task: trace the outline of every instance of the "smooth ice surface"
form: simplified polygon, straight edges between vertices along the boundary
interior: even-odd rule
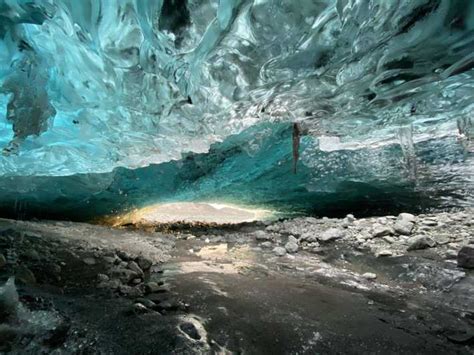
[[[88,206],[102,213],[159,201],[217,199],[310,209],[353,199],[369,199],[375,195],[400,205],[432,200],[446,207],[472,203],[473,190],[474,88],[474,2],[459,0],[316,0],[78,0],[0,0],[0,149],[0,203],[3,208],[60,204],[56,209]],[[302,135],[296,176],[292,175],[291,122],[300,122]]]

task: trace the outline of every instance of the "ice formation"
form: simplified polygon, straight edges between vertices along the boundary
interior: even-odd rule
[[[101,212],[114,210],[127,195],[129,204],[178,199],[228,198],[251,203],[279,204],[291,201],[307,209],[335,194],[350,195],[356,185],[365,187],[360,191],[402,191],[405,186],[424,194],[426,201],[435,195],[448,200],[454,197],[472,204],[474,117],[474,2],[461,0],[298,0],[0,0],[0,149],[0,193],[2,206],[58,202],[70,206],[93,204]],[[292,176],[292,126],[297,122],[304,132],[299,149],[298,174]]]

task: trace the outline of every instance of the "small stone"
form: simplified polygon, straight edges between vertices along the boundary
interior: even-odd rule
[[[269,241],[267,241],[260,244],[260,246],[264,248],[268,248],[272,247],[272,243]]]
[[[288,253],[296,253],[298,250],[299,249],[298,244],[292,241],[290,241],[285,244],[285,248]]]
[[[344,237],[345,235],[344,231],[341,230],[336,228],[330,228],[317,237],[319,240],[325,242],[334,240],[339,239]]]
[[[286,249],[282,247],[275,247],[273,250],[274,254],[277,256],[282,256],[286,255]]]
[[[393,254],[393,252],[389,250],[380,250],[382,251],[378,251],[376,254],[377,257],[392,256]]]
[[[210,242],[209,238],[206,238],[205,241],[206,244],[210,243]]]
[[[365,273],[361,276],[368,280],[373,280],[377,278],[377,275],[374,273],[366,272],[368,273]]]
[[[6,263],[6,259],[4,255],[2,254],[0,254],[0,270],[5,267],[7,262]]]
[[[414,236],[408,240],[409,245],[407,249],[408,251],[425,249],[427,248],[431,248],[436,246],[436,242],[431,238],[427,236],[421,235],[417,236]]]
[[[83,259],[83,262],[87,265],[91,266],[96,264],[96,262],[95,258],[91,257],[87,257]]]
[[[139,275],[143,275],[144,274],[142,269],[140,268],[136,262],[132,261],[131,261],[127,264],[127,268],[133,271],[137,274]]]
[[[464,246],[459,252],[457,258],[457,262],[459,267],[461,267],[470,269],[474,269],[474,246],[470,245],[466,246]]]
[[[103,274],[99,274],[98,273],[97,278],[99,282],[104,282],[109,281],[109,277],[107,275]]]
[[[32,260],[36,261],[40,259],[40,257],[37,251],[36,250],[28,249],[30,250],[26,250],[23,254],[24,257],[30,260]]]
[[[109,256],[105,256],[101,259],[103,259],[105,263],[110,264],[114,264],[114,263],[117,259],[118,258],[114,256],[114,257]]]
[[[142,270],[146,270],[150,269],[153,264],[152,260],[149,259],[143,256],[139,256],[137,259],[137,262],[139,266]]]

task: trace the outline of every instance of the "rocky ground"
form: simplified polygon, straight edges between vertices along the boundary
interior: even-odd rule
[[[343,219],[315,218],[310,217],[271,222],[261,222],[234,226],[174,228],[172,232],[143,231],[129,226],[125,229],[66,222],[29,222],[0,220],[0,346],[0,353],[145,354],[168,353],[270,353],[274,354],[333,353],[474,353],[474,210],[414,216],[406,213],[392,216],[357,219],[350,215]]]

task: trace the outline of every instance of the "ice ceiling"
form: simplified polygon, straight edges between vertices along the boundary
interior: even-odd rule
[[[474,197],[474,2],[460,0],[27,0],[0,0],[0,150],[0,208],[22,210],[73,211],[100,215],[157,201],[192,200],[228,200],[309,210],[362,207],[361,201],[390,205],[455,206],[473,203]],[[297,121],[301,133],[296,176],[292,171],[294,152],[293,125]]]

